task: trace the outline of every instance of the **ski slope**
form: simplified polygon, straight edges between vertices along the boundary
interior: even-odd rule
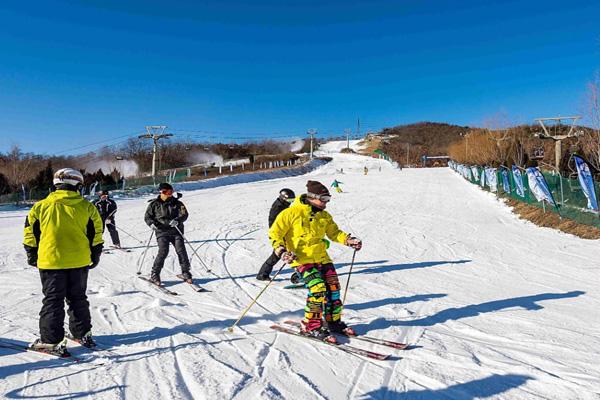
[[[89,294],[96,340],[111,351],[90,354],[74,346],[71,352],[90,361],[81,364],[0,348],[0,395],[7,398],[185,399],[600,399],[600,242],[581,239],[517,219],[504,204],[445,168],[394,170],[389,163],[357,155],[339,154],[340,142],[322,148],[334,161],[302,176],[186,191],[182,199],[191,213],[186,225],[186,237],[217,276],[205,274],[197,258],[192,257],[192,273],[211,293],[196,293],[173,276],[180,271],[172,248],[161,276],[170,289],[179,292],[179,296],[164,295],[135,276],[144,246],[121,232],[122,244],[134,247],[131,253],[117,251],[104,255],[99,266],[90,273]],[[305,290],[285,290],[291,271],[287,267],[232,333],[225,331],[266,284],[253,278],[271,250],[267,239],[267,216],[271,204],[283,186],[302,194],[307,178],[330,185],[335,177],[343,183],[344,194],[334,193],[328,208],[341,228],[362,238],[365,246],[356,256],[344,317],[359,331],[377,337],[410,342],[412,348],[402,351],[356,341],[355,346],[393,354],[388,361],[375,361],[349,355],[329,346],[272,331],[270,324],[302,316]],[[36,268],[27,267],[21,243],[25,211],[0,212],[0,339],[22,344],[36,339],[41,286]],[[117,225],[144,242],[151,233],[142,220],[148,198],[118,201]],[[347,280],[352,251],[334,243],[329,250],[336,263],[343,287]],[[154,241],[141,268],[148,274],[156,251]]]

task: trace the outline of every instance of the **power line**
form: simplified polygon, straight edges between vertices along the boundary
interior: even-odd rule
[[[128,135],[124,135],[96,142],[89,144],[76,147],[56,152],[55,153],[56,155],[64,153],[89,147],[93,146],[97,146],[97,145],[126,137],[131,137],[136,134],[126,134]]]

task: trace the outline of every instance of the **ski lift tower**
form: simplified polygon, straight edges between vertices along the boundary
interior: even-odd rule
[[[318,134],[317,133],[317,130],[313,128],[314,129],[309,129],[307,133],[310,137],[310,158],[312,161],[313,157],[313,145],[314,135]]]
[[[555,146],[555,166],[557,170],[560,168],[560,164],[562,153],[562,140],[568,138],[581,136],[582,132],[581,130],[575,131],[576,126],[575,124],[582,116],[573,116],[569,117],[562,117],[540,118],[534,119],[539,123],[543,130],[544,131],[533,135],[541,139],[550,139],[554,140]],[[563,120],[570,121],[570,128],[567,134],[560,134],[558,128]],[[556,123],[554,135],[549,132],[547,124],[552,122]]]
[[[152,174],[155,185],[156,182],[156,157],[158,145],[159,140],[173,136],[173,134],[165,133],[167,126],[145,126],[147,133],[143,135],[139,135],[138,138],[144,138],[153,140],[153,149],[152,170]]]

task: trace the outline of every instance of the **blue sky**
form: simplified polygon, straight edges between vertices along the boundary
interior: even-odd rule
[[[0,151],[6,151],[15,143],[26,151],[45,153],[84,151],[76,148],[98,142],[112,144],[143,131],[145,125],[166,124],[180,139],[211,140],[253,137],[303,136],[310,127],[325,134],[342,133],[345,128],[354,128],[360,116],[363,131],[420,121],[435,121],[477,126],[499,114],[515,123],[530,122],[536,117],[577,114],[582,111],[586,86],[600,66],[600,1],[504,1],[494,4],[478,1],[248,1],[36,1],[28,2],[7,0],[0,4],[0,122]]]

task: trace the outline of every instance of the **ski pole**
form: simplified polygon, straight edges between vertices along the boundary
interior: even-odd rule
[[[114,227],[118,230],[122,232],[131,237],[140,243],[144,244],[142,243],[145,243],[134,236],[130,234],[126,231],[124,229],[120,228],[113,223],[109,223],[107,222],[108,225],[112,225]]]
[[[211,273],[216,276],[206,265],[204,262],[197,253],[196,251],[186,238],[178,227],[179,226],[174,226],[184,240],[192,250],[193,254],[194,253],[208,273]]]
[[[227,328],[228,332],[233,332],[234,327],[237,325],[250,309],[257,301],[259,297],[263,294],[268,287],[274,280],[279,274],[282,271],[286,264],[287,263],[283,262],[281,267],[270,280],[269,280],[265,286],[259,293],[252,301],[248,306],[241,314],[240,316],[231,327]]]
[[[354,263],[355,259],[356,252],[357,250],[355,249],[353,253],[352,259],[349,272],[347,281],[343,297],[342,304],[345,304],[345,301],[349,285],[350,278],[351,276]]]
[[[154,234],[154,230],[152,228],[151,234],[149,238],[147,243],[146,248],[143,253],[142,257],[142,261],[140,263],[137,273],[137,275],[141,275],[141,271],[145,257],[150,245],[151,240]]]

